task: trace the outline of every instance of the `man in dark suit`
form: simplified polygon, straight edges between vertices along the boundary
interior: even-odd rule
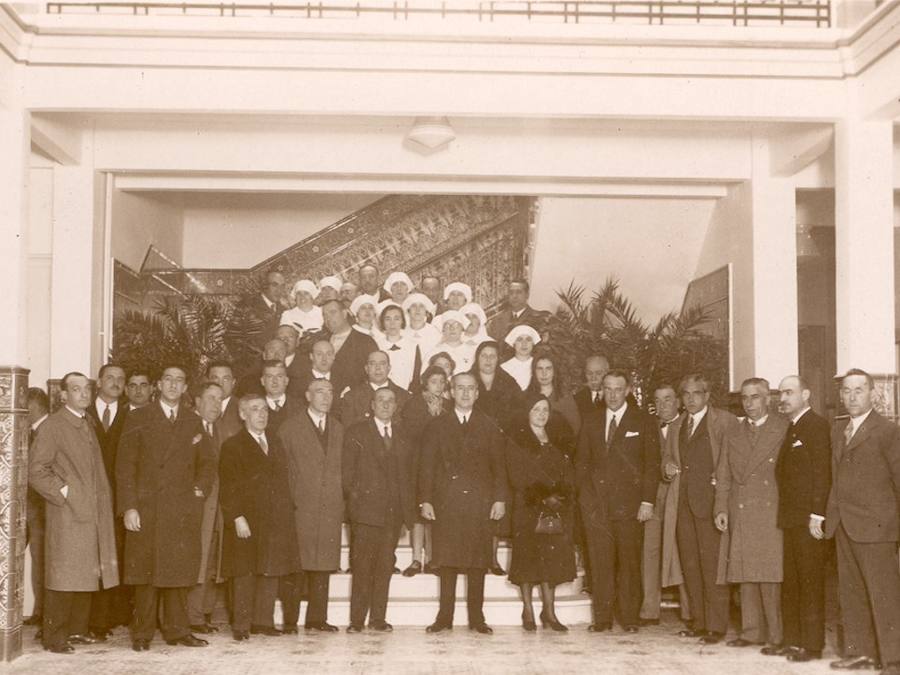
[[[348,313],[339,300],[330,300],[322,306],[324,324],[329,334],[329,340],[334,348],[335,356],[331,376],[335,396],[341,397],[346,388],[364,380],[365,376],[365,365],[369,354],[378,349],[377,345],[371,337],[353,329],[348,319]]]
[[[231,364],[225,361],[213,361],[207,366],[206,375],[207,380],[218,384],[222,391],[222,399],[220,405],[220,417],[216,422],[218,438],[223,442],[242,429],[243,424],[239,416],[238,397],[234,394],[236,382]]]
[[[267,341],[263,347],[258,364],[249,372],[242,376],[238,382],[235,394],[239,398],[248,393],[264,394],[264,389],[262,382],[263,366],[266,362],[277,361],[284,363],[287,353],[287,345],[281,339],[273,338]]]
[[[269,409],[263,397],[252,393],[240,398],[240,413],[246,428],[223,443],[219,468],[221,508],[225,525],[223,555],[223,574],[231,579],[233,598],[233,639],[240,641],[248,639],[251,633],[272,636],[282,635],[282,631],[275,628],[273,620],[274,606],[281,578],[296,573],[298,566],[298,553],[294,522],[294,508],[288,480],[288,461],[286,452],[277,435],[267,432]]]
[[[433,276],[423,276],[419,285],[418,291],[425,295],[433,304],[435,308],[434,316],[441,314],[445,308],[443,300],[443,285],[439,277]]]
[[[624,371],[610,370],[603,379],[604,404],[598,415],[585,419],[578,443],[576,465],[580,506],[591,558],[593,621],[589,629],[594,632],[611,630],[614,605],[620,623],[627,632],[638,632],[641,597],[641,568],[643,523],[652,517],[659,481],[659,446],[658,427],[651,417],[625,400],[631,390],[629,377]]]
[[[378,269],[374,264],[369,263],[361,266],[358,272],[359,288],[361,293],[377,297],[380,301],[385,299],[389,296],[382,287],[383,282]]]
[[[409,396],[408,392],[389,380],[390,366],[389,358],[386,352],[377,350],[368,355],[365,369],[366,381],[351,386],[341,399],[339,414],[342,425],[347,428],[372,416],[372,403],[376,390],[383,388],[388,388],[395,393],[396,414],[398,418],[402,415],[402,409]]]
[[[305,356],[307,352],[302,353],[298,348],[299,342],[299,334],[293,326],[282,325],[277,328],[275,337],[285,343],[286,349],[284,361],[289,381],[287,392],[295,399],[301,400],[305,392],[303,388],[305,372],[309,369],[309,363]]]
[[[97,394],[86,415],[91,419],[102,452],[104,465],[115,503],[115,468],[117,451],[128,410],[120,399],[125,390],[126,376],[124,369],[114,364],[106,364],[100,368],[97,379]],[[90,629],[92,637],[104,641],[116,626],[129,624],[132,608],[130,588],[120,585],[112,588],[103,588],[93,595],[91,606]],[[119,568],[124,564],[124,550],[125,530],[121,519],[115,518],[115,534]]]
[[[609,362],[605,356],[599,355],[591,355],[586,358],[584,367],[585,385],[573,394],[582,420],[597,413],[603,406],[603,379],[610,369]]]
[[[29,485],[27,493],[26,526],[26,544],[29,548],[31,557],[31,580],[34,603],[31,616],[22,621],[24,625],[41,625],[43,617],[43,601],[45,506],[45,500]],[[49,398],[42,389],[32,387],[27,390],[28,419],[30,427],[29,444],[29,453],[33,453],[33,448],[39,429],[49,416]]]
[[[353,544],[351,552],[352,585],[349,633],[362,632],[368,614],[370,629],[383,632],[392,630],[392,626],[385,621],[390,582],[396,560],[395,551],[402,524],[411,529],[415,519],[415,505],[409,473],[409,448],[403,435],[393,421],[398,408],[395,390],[385,386],[375,391],[371,404],[372,416],[349,427],[345,435],[342,462],[343,486],[351,527]]]
[[[289,381],[283,362],[272,360],[264,363],[261,379],[264,391],[264,397],[269,409],[267,428],[270,434],[277,434],[278,430],[284,421],[301,413],[302,409],[298,401],[286,393]]]
[[[215,455],[200,418],[186,409],[181,398],[187,390],[187,371],[182,366],[170,365],[164,368],[158,383],[159,401],[129,415],[122,436],[116,465],[118,512],[123,515],[126,531],[124,582],[134,586],[135,613],[131,628],[134,651],[148,650],[157,625],[159,602],[163,604],[161,630],[167,644],[195,647],[208,644],[190,633],[187,612],[187,590],[197,582],[201,553],[201,523],[203,502],[212,488],[216,471]]]
[[[546,341],[546,326],[549,312],[536,310],[528,305],[530,290],[529,282],[524,279],[513,279],[509,284],[504,309],[488,323],[487,331],[491,338],[504,345],[504,340],[511,329],[519,325],[527,325],[535,329],[541,336],[542,341]]]
[[[494,522],[504,518],[508,496],[508,484],[505,463],[505,441],[499,429],[488,416],[473,408],[478,396],[478,383],[473,373],[460,373],[453,376],[450,386],[455,408],[436,417],[425,430],[419,473],[419,497],[422,518],[433,523],[433,564],[439,568],[440,588],[439,614],[427,630],[430,634],[452,629],[456,597],[456,582],[460,572],[467,575],[467,604],[469,628],[484,635],[494,631],[486,624],[483,609],[485,572],[492,566]]]
[[[263,281],[261,292],[246,299],[243,304],[243,310],[248,314],[248,318],[259,326],[260,330],[255,340],[256,344],[261,347],[272,338],[278,326],[283,309],[282,302],[285,291],[285,283],[284,276],[278,272],[269,272]]]
[[[331,381],[331,373],[335,358],[335,351],[329,339],[318,338],[312,345],[303,369],[299,374],[299,381],[295,380],[295,375],[289,374],[291,380],[289,391],[299,389],[302,393],[297,400],[304,400],[309,383],[317,379],[323,379]]]
[[[145,406],[150,402],[152,396],[153,390],[150,373],[142,369],[134,369],[128,374],[126,388],[126,393],[128,401],[127,410],[132,411]]]
[[[730,594],[724,575],[724,563],[727,557],[727,542],[714,524],[715,475],[726,434],[738,423],[732,413],[709,406],[709,384],[703,375],[696,373],[683,377],[679,387],[684,410],[679,421],[677,445],[663,449],[664,480],[672,481],[678,476],[676,539],[685,585],[687,589],[692,618],[691,625],[677,634],[682,637],[699,638],[705,644],[716,644],[723,639],[728,627]]]
[[[213,485],[204,501],[200,532],[201,542],[201,559],[196,583],[189,591],[187,597],[187,607],[190,628],[192,632],[205,634],[219,631],[212,623],[212,614],[215,608],[216,594],[216,582],[219,575],[221,540],[223,528],[221,514],[219,508],[219,484],[217,471]],[[201,419],[204,433],[209,440],[218,463],[222,441],[220,419],[221,415],[223,390],[220,385],[212,381],[207,381],[197,390],[194,400],[194,411]]]
[[[810,409],[810,388],[800,376],[788,376],[779,385],[781,412],[789,418],[791,424],[780,453],[777,470],[779,496],[778,525],[782,530],[784,552],[782,593],[783,645],[777,649],[763,648],[763,653],[769,655],[783,655],[792,661],[804,662],[820,658],[825,638],[825,597],[824,582],[827,547],[821,535],[831,483],[831,443],[828,422]]]
[[[836,538],[840,602],[845,638],[845,658],[831,663],[832,669],[853,670],[884,667],[884,673],[900,674],[900,564],[898,560],[898,540],[900,536],[900,427],[881,416],[873,409],[874,381],[870,374],[858,369],[850,369],[842,379],[840,387],[841,400],[850,417],[835,424],[832,434],[832,484],[826,510],[824,536]],[[821,534],[817,528],[812,536]]]

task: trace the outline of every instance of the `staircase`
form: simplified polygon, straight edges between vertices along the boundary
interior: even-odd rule
[[[387,615],[387,621],[397,626],[427,626],[433,622],[438,610],[439,582],[436,576],[422,573],[410,578],[397,573],[392,577]],[[522,606],[518,587],[511,584],[506,577],[495,576],[488,573],[485,580],[485,593],[484,612],[487,623],[494,626],[510,626],[521,625]],[[556,590],[556,613],[563,624],[589,623],[591,619],[590,596],[582,593],[582,570],[573,582],[558,586]],[[341,627],[349,624],[351,573],[342,572],[331,575],[328,621]],[[467,621],[465,597],[465,578],[458,580],[455,619],[456,625],[465,625]],[[396,566],[402,571],[412,562],[412,550],[404,535],[396,551]],[[344,525],[340,567],[344,570],[349,569],[349,527]],[[501,545],[498,554],[501,565],[508,570],[512,552],[510,547]],[[281,606],[277,604],[275,614],[276,623],[282,623]],[[535,613],[540,611],[540,599],[535,591]]]

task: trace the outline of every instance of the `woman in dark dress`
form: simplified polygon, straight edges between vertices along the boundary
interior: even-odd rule
[[[410,446],[412,450],[410,472],[413,482],[413,494],[418,494],[416,482],[419,472],[419,460],[424,430],[430,421],[453,406],[444,396],[447,383],[447,374],[440,366],[429,366],[420,377],[421,390],[410,398],[404,406],[402,420],[410,441]],[[411,577],[422,572],[435,573],[430,563],[431,555],[431,533],[430,524],[418,517],[411,533],[411,541],[413,552],[413,561],[403,572],[404,576]]]
[[[523,600],[522,623],[526,630],[535,630],[532,596],[534,586],[539,585],[542,607],[540,622],[556,631],[567,631],[567,627],[559,622],[555,613],[555,588],[558,584],[572,581],[576,575],[575,556],[573,540],[574,480],[573,460],[575,441],[567,423],[557,414],[551,413],[549,400],[541,394],[527,393],[525,404],[527,417],[512,435],[507,462],[509,479],[513,492],[512,512],[513,528],[513,547],[509,578],[511,582],[520,586]],[[535,532],[541,513],[560,515],[563,530],[555,535]]]
[[[532,362],[532,377],[527,391],[531,393],[542,394],[548,398],[552,412],[560,413],[564,419],[568,422],[575,437],[577,439],[581,426],[581,416],[573,396],[570,392],[563,388],[560,379],[560,372],[552,356],[546,352],[540,354],[536,353]]]
[[[500,346],[496,341],[488,340],[479,344],[475,352],[473,366],[470,372],[475,376],[479,391],[474,407],[492,419],[502,432],[507,436],[516,413],[520,406],[522,393],[518,385],[512,377],[499,367],[500,353]],[[497,524],[493,544],[493,560],[491,571],[493,575],[502,576],[507,573],[499,563],[498,552],[500,539],[508,539],[511,535],[511,518],[508,512]]]

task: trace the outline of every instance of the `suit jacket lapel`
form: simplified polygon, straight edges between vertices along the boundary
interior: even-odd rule
[[[753,448],[747,467],[748,472],[763,462],[767,460],[771,452],[777,431],[776,425],[773,416],[770,414],[763,426],[758,429],[756,444]]]
[[[873,409],[866,419],[858,429],[844,449],[844,452],[851,452],[859,446],[870,434],[875,422],[876,421],[872,418],[877,414]],[[848,419],[848,424],[852,424],[851,420]],[[842,437],[844,431],[842,428]]]
[[[369,428],[370,434],[373,438],[374,442],[373,446],[375,449],[375,458],[384,469],[386,462],[386,450],[384,439],[379,432],[378,427],[373,417],[369,423]]]

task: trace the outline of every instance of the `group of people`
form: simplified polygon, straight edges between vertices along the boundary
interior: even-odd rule
[[[615,621],[628,633],[659,622],[661,588],[678,587],[684,629],[678,634],[710,645],[725,640],[733,583],[740,586],[741,628],[727,644],[801,662],[821,658],[824,644],[826,539],[835,538],[846,653],[831,667],[900,673],[900,429],[873,410],[874,382],[866,372],[851,369],[841,381],[841,399],[849,415],[830,428],[810,407],[810,389],[799,375],[780,382],[778,411],[772,410],[770,383],[751,377],[740,387],[744,418],[711,406],[707,379],[690,373],[677,383],[654,383],[653,404],[642,410],[632,393],[631,376],[598,354],[586,358],[583,386],[572,394],[551,351],[534,347],[546,340],[546,314],[529,307],[527,282],[511,282],[505,308],[489,323],[466,284],[423,279],[419,289],[401,272],[380,283],[376,268],[365,266],[356,285],[333,278],[297,281],[291,289],[292,308],[282,306],[284,278],[273,272],[252,304],[267,325],[257,369],[237,374],[227,362],[211,362],[198,383],[178,364],[164,364],[152,390],[149,374],[106,364],[98,373],[96,387],[80,372],[62,378],[61,407],[48,417],[47,395],[35,388],[28,395],[33,431],[28,522],[38,600],[44,648],[61,654],[105,638],[116,625],[129,625],[134,650],[147,650],[158,626],[169,645],[202,646],[212,630],[217,583],[227,579],[227,605],[234,639],[298,632],[301,602],[306,601],[305,630],[334,632],[327,615],[330,575],[341,568],[342,525],[349,522],[351,586],[349,633],[388,631],[388,597],[401,532],[409,530],[414,559],[402,574],[436,573],[440,581],[439,608],[429,634],[453,628],[457,577],[466,574],[468,627],[491,634],[483,610],[485,575],[506,574],[497,557],[497,540],[512,540],[509,580],[522,589],[522,629],[568,630],[555,612],[555,588],[575,578],[578,549],[592,600],[591,633],[610,631]],[[274,626],[275,600],[282,602],[283,626]],[[532,596],[538,587],[542,609],[536,618]]]

